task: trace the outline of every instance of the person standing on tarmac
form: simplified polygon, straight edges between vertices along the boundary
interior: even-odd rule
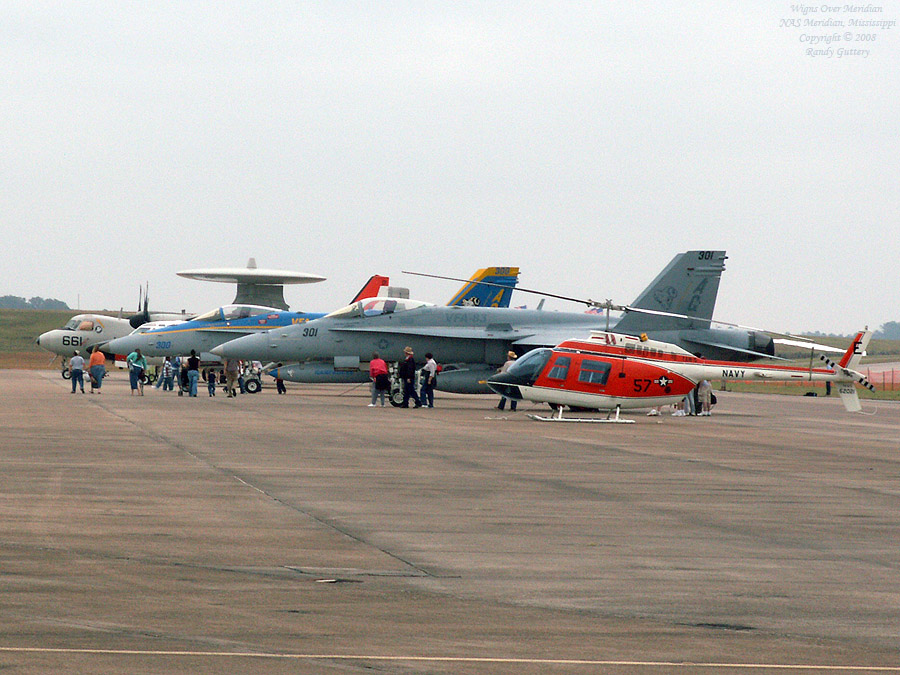
[[[89,370],[91,381],[91,394],[95,393],[95,388],[97,394],[101,394],[102,381],[105,375],[105,363],[106,359],[104,354],[100,350],[100,348],[95,346],[89,360]]]
[[[510,350],[508,353],[508,360],[498,369],[498,373],[504,373],[508,371],[511,366],[515,363],[517,356],[515,352]],[[502,397],[497,406],[498,410],[504,410],[506,405],[507,397]],[[513,399],[510,399],[510,411],[516,411],[517,404],[517,400]]]
[[[189,383],[189,397],[197,397],[197,391],[199,378],[200,374],[199,369],[200,360],[195,351],[191,349],[190,356],[187,361],[187,372]]]
[[[75,350],[69,362],[69,367],[71,375],[72,390],[71,393],[76,393],[76,386],[80,385],[81,394],[85,393],[84,386],[83,372],[84,368],[84,358],[80,354],[78,350]]]
[[[381,406],[384,407],[386,394],[390,387],[390,383],[388,375],[388,368],[386,363],[377,352],[372,354],[369,366],[369,374],[372,382],[371,387],[371,402],[368,407],[375,407],[377,398],[380,394]]]
[[[225,390],[227,398],[232,398],[237,396],[235,388],[236,382],[237,384],[241,364],[239,360],[231,358],[232,359],[226,359],[224,370],[226,378],[226,385]]]
[[[143,377],[147,367],[147,362],[139,348],[126,357],[126,365],[128,366],[131,391],[132,397],[138,389],[140,394],[143,397]]]
[[[422,382],[420,392],[420,397],[422,405],[428,408],[434,408],[434,387],[436,383],[437,369],[437,364],[430,352],[425,354],[426,362],[422,369]]]
[[[400,407],[408,409],[410,397],[414,402],[414,407],[418,408],[422,406],[420,399],[415,390],[416,368],[415,361],[413,356],[414,352],[410,346],[404,347],[405,359],[400,365],[398,371],[399,376],[403,384],[403,400]]]
[[[697,412],[698,416],[711,416],[711,406],[712,388],[711,384],[708,380],[704,379],[700,381],[697,387],[697,395],[700,406],[700,412]]]

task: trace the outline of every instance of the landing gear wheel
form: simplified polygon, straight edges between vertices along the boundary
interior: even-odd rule
[[[64,380],[68,380],[71,379],[71,372],[68,368],[61,370],[61,375]]]
[[[259,393],[262,387],[259,379],[254,377],[249,379],[245,380],[244,387],[246,393],[250,394],[254,394]]]
[[[391,405],[395,407],[399,407],[402,405],[403,397],[403,392],[401,388],[394,388],[389,393],[389,397]]]

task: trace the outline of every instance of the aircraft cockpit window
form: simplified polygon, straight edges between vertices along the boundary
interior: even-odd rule
[[[548,348],[532,350],[509,367],[508,372],[513,375],[520,376],[533,383],[549,360],[552,354],[552,350]]]
[[[248,318],[248,317],[272,312],[277,310],[267,307],[252,305],[229,305],[221,308],[226,321],[230,321]]]
[[[373,298],[363,300],[335,311],[328,315],[329,318],[351,318],[363,316],[367,317],[391,314],[429,305],[429,303],[405,299],[393,298]]]
[[[92,331],[94,327],[94,322],[89,320],[83,320],[78,324],[77,330],[82,331]]]
[[[81,319],[73,318],[67,322],[63,328],[63,330],[75,330],[81,321]]]
[[[599,361],[584,359],[581,364],[579,376],[579,382],[603,385],[606,384],[612,367],[610,363],[603,361]]]
[[[217,308],[196,316],[193,321],[211,322],[224,320],[222,318],[222,308]]]
[[[230,321],[244,319],[256,315],[269,313],[278,311],[276,309],[262,306],[252,305],[229,305],[221,308],[221,313],[224,321]]]

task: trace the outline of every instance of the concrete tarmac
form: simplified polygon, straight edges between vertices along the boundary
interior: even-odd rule
[[[74,394],[56,372],[0,372],[0,670],[12,673],[225,673],[653,673],[900,672],[900,406],[866,402],[867,415],[849,415],[837,399],[721,394],[712,418],[649,417],[632,412],[633,425],[568,425],[532,422],[524,414],[496,411],[496,397],[437,394],[435,409],[368,408],[365,387],[295,386],[279,397],[270,385],[258,395],[179,397],[156,390],[132,398],[124,373],[112,372],[99,395]]]

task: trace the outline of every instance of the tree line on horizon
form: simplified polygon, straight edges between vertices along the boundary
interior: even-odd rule
[[[57,299],[34,297],[26,300],[24,297],[10,295],[0,296],[0,309],[25,309],[48,310],[65,310],[70,309],[66,302]]]

